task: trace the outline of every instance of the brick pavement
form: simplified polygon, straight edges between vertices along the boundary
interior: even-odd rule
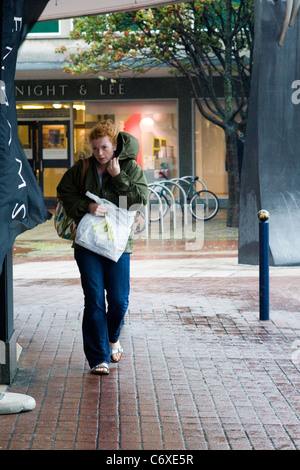
[[[258,316],[259,305],[258,282],[256,276],[229,278],[216,273],[216,277],[203,278],[171,277],[133,277],[130,307],[120,336],[125,352],[120,364],[111,366],[109,377],[98,377],[90,374],[82,352],[81,323],[83,301],[79,279],[17,279],[14,286],[15,306],[15,325],[22,350],[17,376],[8,391],[27,394],[35,398],[37,405],[33,411],[12,415],[0,415],[0,448],[6,450],[170,450],[179,451],[210,450],[287,450],[300,449],[300,355],[298,351],[300,347],[300,291],[299,276],[275,276],[270,279],[270,321],[260,322]]]

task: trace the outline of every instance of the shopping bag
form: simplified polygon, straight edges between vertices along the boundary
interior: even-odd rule
[[[75,238],[77,225],[76,221],[72,218],[68,217],[64,208],[62,201],[58,201],[55,206],[54,222],[54,226],[56,230],[59,237],[69,240],[74,240]],[[84,159],[82,164],[83,168],[81,180],[81,193],[85,192],[84,191],[84,184],[87,171],[89,167],[89,159]]]
[[[58,201],[55,207],[54,225],[56,230],[59,237],[69,240],[74,240],[76,232],[76,223],[74,219],[68,217],[66,213],[62,202]]]
[[[117,261],[125,250],[132,228],[136,215],[136,211],[130,211],[118,207],[110,201],[101,198],[87,191],[85,195],[97,203],[104,205],[108,210],[104,217],[100,217],[87,213],[81,220],[78,225],[75,240],[76,244],[112,260]]]

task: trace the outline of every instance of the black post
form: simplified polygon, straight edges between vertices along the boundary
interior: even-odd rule
[[[14,329],[13,295],[13,273],[12,250],[9,250],[4,260],[2,271],[0,278],[0,384],[10,384],[16,372],[17,366],[17,350],[16,337]]]
[[[259,276],[260,298],[260,320],[265,321],[269,320],[269,225],[268,221],[269,217],[269,213],[265,210],[262,210],[258,212],[258,217],[260,221],[259,226]]]

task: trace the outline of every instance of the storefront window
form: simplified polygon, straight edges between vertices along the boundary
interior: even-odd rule
[[[76,101],[72,103],[57,102],[49,103],[38,102],[30,103],[17,103],[19,137],[28,160],[47,201],[56,200],[56,187],[63,174],[72,164],[80,159],[89,157],[91,153],[88,137],[90,130],[100,121],[104,119],[111,119],[121,131],[127,132],[133,135],[138,139],[140,146],[137,162],[142,168],[149,183],[163,179],[170,179],[178,176],[178,141],[177,118],[177,100],[154,101],[94,101]]]
[[[227,176],[225,161],[225,140],[224,131],[219,127],[215,125],[203,117],[195,105],[195,174],[204,182],[207,187],[207,189],[212,191],[220,197],[225,197],[228,195]]]
[[[75,160],[84,157],[89,156],[91,152],[88,141],[88,135],[91,128],[99,121],[105,119],[111,119],[121,131],[127,132],[135,136],[138,140],[140,144],[140,150],[137,157],[137,161],[144,171],[148,182],[152,182],[161,178],[172,178],[177,176],[177,153],[178,149],[177,134],[177,105],[175,100],[148,103],[147,101],[139,102],[90,102],[82,103],[78,102],[73,104],[74,114],[74,142]]]
[[[56,200],[56,188],[62,176],[71,165],[70,128],[70,104],[54,103],[20,103],[17,105],[18,125],[18,135],[26,156],[36,178],[43,192],[46,201],[52,201]]]

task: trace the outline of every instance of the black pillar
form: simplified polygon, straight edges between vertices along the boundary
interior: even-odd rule
[[[270,220],[270,264],[277,266],[300,265],[300,187],[299,183],[300,167],[299,149],[300,145],[300,78],[299,74],[300,52],[299,44],[300,26],[300,11],[293,26],[288,28],[282,47],[278,43],[287,5],[286,1],[275,2],[255,0],[255,35],[254,62],[252,76],[250,101],[241,182],[239,237],[239,263],[258,264],[259,252],[259,233],[256,214],[262,209],[269,211],[272,216]]]
[[[0,384],[10,384],[16,372],[17,368],[16,336],[14,328],[13,296],[13,273],[12,250],[9,250],[4,260],[2,272],[0,276]]]

